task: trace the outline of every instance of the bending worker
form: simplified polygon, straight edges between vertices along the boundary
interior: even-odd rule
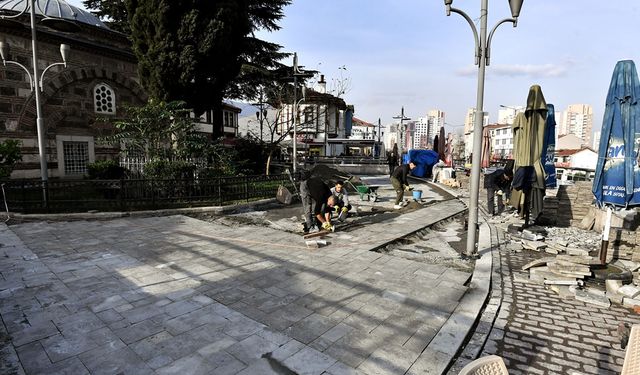
[[[335,185],[331,190],[332,195],[336,198],[335,210],[338,214],[338,220],[345,221],[348,215],[348,211],[350,211],[352,207],[349,203],[348,193],[345,187],[343,181],[337,181]]]
[[[484,180],[484,186],[487,190],[487,208],[490,215],[496,216],[494,199],[497,195],[498,209],[497,214],[501,214],[504,209],[503,195],[508,194],[508,191],[512,178],[510,174],[506,173],[504,169],[499,169],[489,174],[485,175]]]
[[[321,226],[324,230],[333,230],[331,223],[331,216],[333,208],[336,203],[336,199],[332,194],[328,186],[320,179],[313,177],[303,181],[300,185],[300,194],[303,205],[303,212],[305,220],[303,231],[307,233],[317,232]],[[313,216],[311,209],[312,202],[315,203],[313,211]]]
[[[408,164],[404,164],[395,168],[390,178],[392,184],[397,195],[395,200],[394,209],[399,209],[402,207],[401,202],[403,203],[404,191],[409,191],[410,187],[407,178],[410,171],[414,169],[416,165],[412,160]]]

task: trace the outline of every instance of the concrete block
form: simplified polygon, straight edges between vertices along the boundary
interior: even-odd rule
[[[616,293],[611,293],[607,292],[607,296],[610,300],[611,302],[619,304],[623,304],[624,297],[622,294]]]
[[[578,283],[576,279],[568,279],[559,278],[557,279],[546,279],[544,282],[545,285],[560,285],[565,286],[574,285],[578,285]]]
[[[605,281],[606,292],[609,294],[609,293],[614,294],[618,292],[618,288],[619,290],[623,285],[621,280],[608,280],[610,279],[606,280]]]
[[[555,257],[547,257],[543,258],[537,259],[528,263],[522,267],[522,270],[526,270],[531,268],[532,270],[535,268],[540,270],[538,271],[542,271],[539,266],[542,266],[547,264],[547,262],[555,261]],[[543,270],[547,272],[548,269]]]
[[[632,308],[636,306],[640,306],[640,300],[627,297],[623,297],[623,306],[627,307]]]
[[[589,252],[587,250],[570,247],[567,247],[565,250],[566,254],[568,255],[584,257],[588,257],[589,256]]]
[[[577,289],[576,288],[575,295],[576,300],[602,307],[606,308],[610,308],[610,300],[606,296],[593,293],[593,292]]]
[[[632,285],[624,285],[619,288],[617,292],[624,295],[624,296],[632,299],[637,297],[640,293],[640,289]]]
[[[571,299],[575,299],[575,293],[571,290],[569,286],[565,285],[550,285],[549,288],[550,289],[556,293],[561,299],[566,300]]]
[[[536,241],[540,241],[544,240],[544,236],[538,233],[535,233],[528,229],[524,229],[521,234],[521,237],[526,240]]]
[[[525,250],[526,249],[534,251],[538,251],[542,250],[547,247],[546,243],[539,241],[534,241],[523,239],[522,241],[521,239],[522,246]]]
[[[559,255],[555,258],[558,260],[574,263],[578,264],[589,265],[596,265],[600,264],[600,262],[598,258],[590,256],[584,256],[564,255]]]

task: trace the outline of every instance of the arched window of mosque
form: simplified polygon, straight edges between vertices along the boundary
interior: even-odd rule
[[[94,87],[93,93],[94,97],[94,109],[96,113],[105,114],[116,114],[116,99],[114,90],[106,84],[100,83]]]

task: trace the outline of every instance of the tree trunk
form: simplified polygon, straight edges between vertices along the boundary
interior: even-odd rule
[[[222,109],[222,99],[213,97],[211,110],[212,114],[212,128],[213,126],[212,138],[214,141],[223,136],[224,134],[224,125]]]
[[[274,150],[272,149],[274,148],[270,148],[269,153],[267,159],[266,165],[266,169],[265,174],[268,175],[269,175],[271,159],[272,159],[272,155]]]

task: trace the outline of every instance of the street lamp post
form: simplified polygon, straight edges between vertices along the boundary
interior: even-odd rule
[[[444,0],[447,17],[453,12],[462,16],[469,24],[474,35],[475,47],[475,63],[478,67],[477,100],[473,138],[472,166],[471,173],[468,230],[466,252],[467,257],[477,255],[478,209],[479,184],[480,180],[483,119],[484,115],[483,104],[485,73],[486,67],[490,62],[490,50],[491,40],[496,29],[503,23],[510,22],[516,27],[523,0],[508,0],[510,7],[512,18],[503,19],[496,24],[487,36],[488,0],[481,0],[480,25],[480,34],[472,20],[464,11],[452,7],[453,0]]]
[[[395,119],[399,119],[399,130],[400,136],[399,143],[400,154],[403,154],[404,150],[404,121],[412,120],[404,115],[404,107],[401,107],[401,111],[400,115],[394,116],[392,117]]]
[[[308,78],[314,75],[301,69],[302,67],[298,65],[297,53],[294,53],[293,58],[293,100],[294,107],[293,120],[293,172],[295,176],[297,169],[297,133],[298,107],[300,103],[305,99],[305,87],[303,86],[302,92],[303,96],[301,100],[297,100],[297,78],[299,77]]]
[[[37,60],[38,61],[37,37],[35,7],[35,0],[29,0],[28,6],[30,17],[30,22],[32,45],[32,56],[33,74],[30,73],[28,68],[16,61],[9,60],[9,44],[0,40],[0,57],[4,66],[10,64],[18,66],[24,70],[29,78],[30,82],[30,88],[34,92],[35,96],[37,135],[39,155],[41,178],[43,186],[43,202],[46,207],[47,204],[47,193],[48,171],[46,157],[45,131],[40,94],[43,89],[43,78],[47,71],[52,67],[62,65],[67,68],[67,60],[70,50],[69,44],[60,44],[60,53],[62,58],[62,62],[54,63],[47,66],[39,76]],[[49,22],[50,27],[59,29],[63,31],[70,31],[74,29],[71,24],[63,20],[57,20],[47,17],[44,19],[55,22]],[[12,16],[1,15],[0,19],[10,19],[22,16],[26,12],[27,6],[20,13]]]

